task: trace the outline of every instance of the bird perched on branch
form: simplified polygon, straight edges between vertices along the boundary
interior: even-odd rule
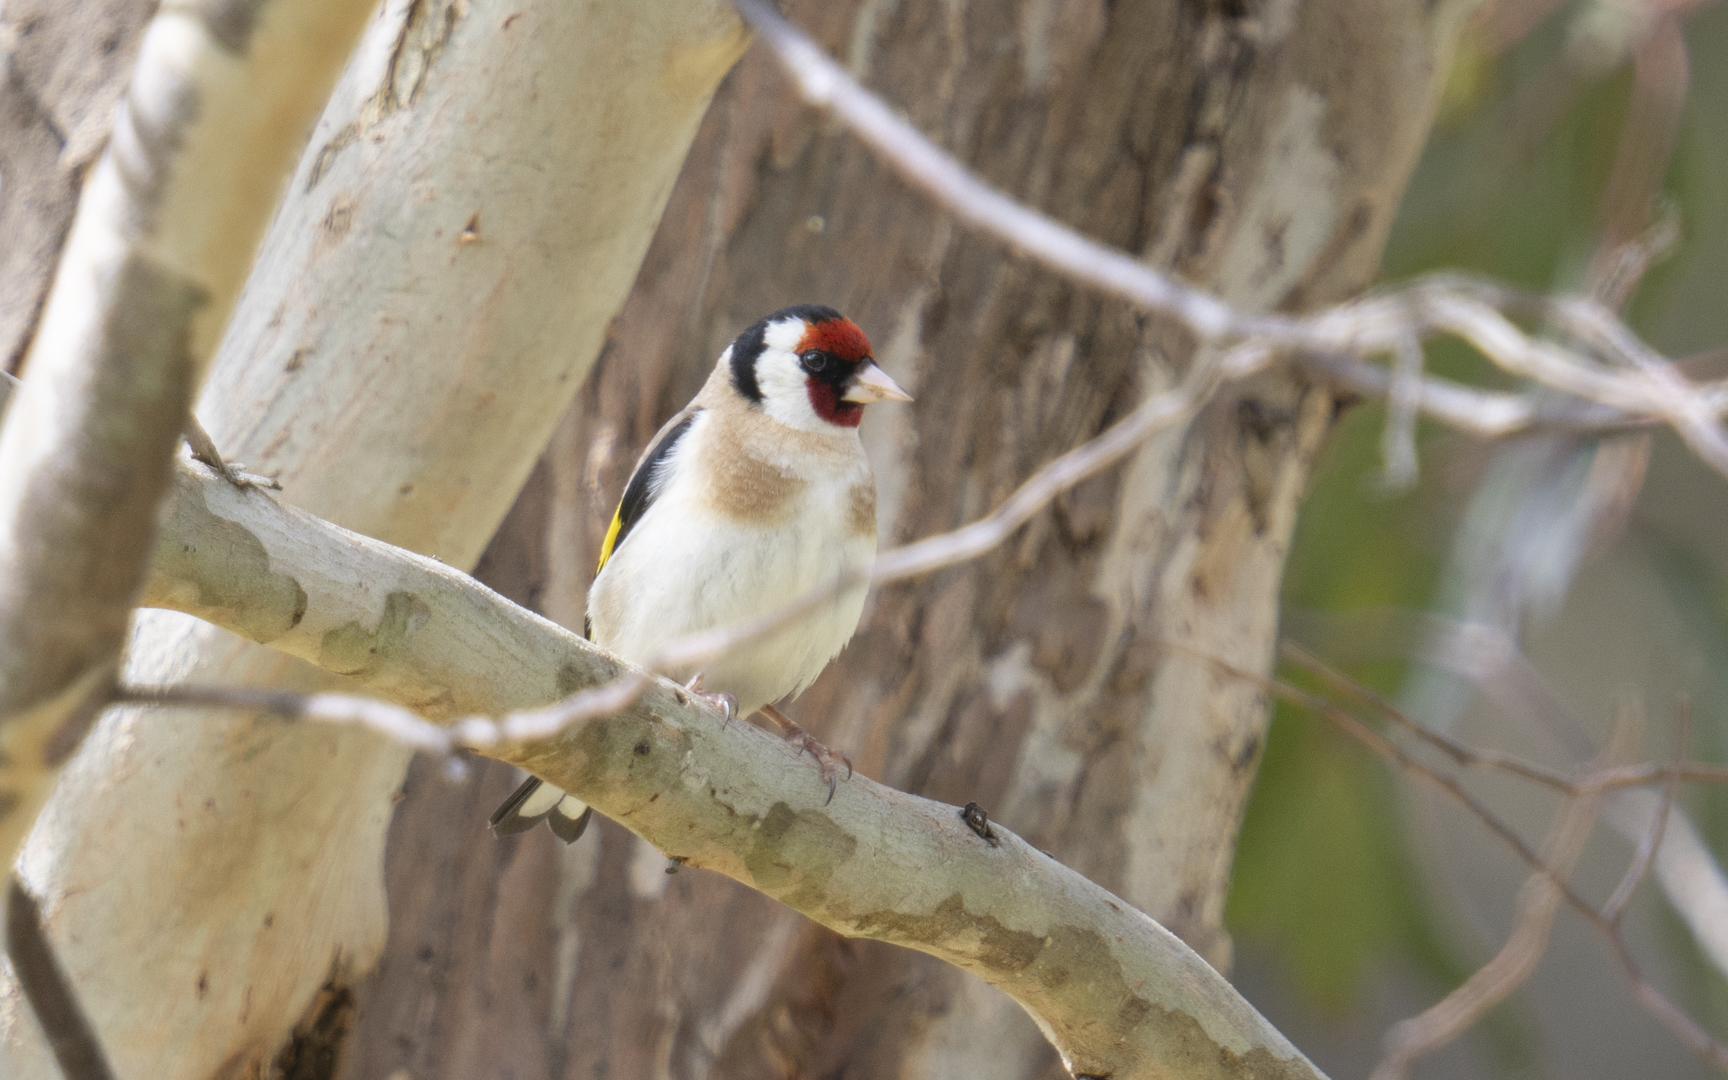
[[[686,635],[760,619],[873,559],[876,551],[875,484],[857,429],[866,403],[912,400],[873,360],[868,339],[854,323],[826,306],[784,308],[748,328],[722,353],[710,378],[693,401],[660,429],[636,465],[608,529],[587,606],[587,633],[593,642],[632,662],[647,663],[669,642]],[[748,717],[760,709],[816,758],[833,795],[836,756],[776,710],[773,703],[806,688],[855,633],[867,590],[860,584],[778,631],[709,662],[689,684],[729,712]],[[499,836],[527,830],[544,818],[566,843],[579,838],[593,812],[574,797],[532,776],[494,814],[490,823]]]

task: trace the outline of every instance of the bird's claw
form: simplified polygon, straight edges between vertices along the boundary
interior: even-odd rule
[[[822,779],[828,784],[829,792],[825,805],[832,800],[837,788],[837,781],[835,764],[836,760],[845,762],[847,769],[847,779],[851,778],[854,770],[850,759],[843,753],[834,751],[817,740],[773,705],[766,705],[761,708],[762,713],[780,727],[787,741],[798,747],[801,752],[808,751],[820,766]]]
[[[728,721],[736,716],[738,708],[736,697],[726,692],[705,693],[699,690],[704,674],[698,670],[684,686],[685,690],[706,702],[721,712],[724,720]]]
[[[737,713],[737,701],[734,695],[724,692],[715,693],[700,693],[696,695],[718,710],[726,721],[730,721]]]
[[[846,753],[832,750],[818,741],[805,730],[798,728],[789,737],[789,741],[798,747],[801,752],[809,752],[819,765],[822,779],[826,782],[829,792],[825,804],[831,803],[837,788],[838,780],[836,762],[844,762],[847,769],[847,779],[851,779],[854,773],[853,765]]]

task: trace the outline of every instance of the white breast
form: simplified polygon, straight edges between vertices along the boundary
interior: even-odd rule
[[[852,487],[872,480],[863,450],[771,463],[805,482],[775,525],[744,522],[717,510],[691,460],[714,435],[712,415],[702,412],[667,461],[659,494],[608,562],[591,589],[588,608],[595,642],[639,664],[651,661],[667,643],[683,635],[751,621],[773,613],[852,567],[867,567],[875,555],[875,535],[857,535],[849,526]],[[702,666],[703,690],[733,693],[744,716],[805,688],[854,634],[867,590],[860,586],[769,637]],[[694,672],[667,672],[683,679]]]

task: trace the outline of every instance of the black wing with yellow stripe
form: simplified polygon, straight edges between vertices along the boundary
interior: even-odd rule
[[[682,437],[686,434],[699,412],[692,412],[664,428],[656,441],[642,457],[628,483],[609,526],[602,548],[596,574],[602,569],[658,495],[658,485],[654,483],[655,473]]]

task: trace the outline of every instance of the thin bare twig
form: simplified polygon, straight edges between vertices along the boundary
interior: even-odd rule
[[[995,547],[1065,490],[1117,463],[1145,439],[1192,416],[1220,382],[1239,380],[1265,368],[1275,358],[1271,346],[1253,340],[1230,349],[1215,363],[1200,363],[1178,388],[1146,398],[1133,412],[1094,439],[1043,466],[991,514],[957,530],[900,547],[879,556],[870,581],[876,585],[903,580],[972,559]]]
[[[1383,467],[1381,484],[1384,489],[1395,492],[1407,490],[1417,481],[1418,459],[1416,445],[1416,422],[1421,401],[1424,354],[1421,341],[1414,333],[1399,340],[1387,393],[1387,417],[1382,440]]]
[[[1440,751],[1461,766],[1489,768],[1513,774],[1573,796],[1581,794],[1583,790],[1578,781],[1542,766],[1511,756],[1473,748],[1436,732],[1412,718],[1383,696],[1345,676],[1287,638],[1279,642],[1279,656],[1324,682],[1334,690],[1362,700],[1416,738]]]
[[[602,686],[585,689],[547,707],[514,712],[498,719],[481,716],[463,717],[446,726],[427,721],[411,710],[380,699],[339,693],[302,693],[235,686],[184,685],[156,686],[123,685],[115,689],[110,703],[174,707],[253,709],[286,717],[365,727],[416,750],[443,755],[465,748],[487,750],[506,745],[548,740],[577,724],[628,708],[653,680],[647,671],[636,669]]]
[[[1728,766],[1691,762],[1672,765],[1646,764],[1601,771],[1582,781],[1605,791],[1647,786],[1671,781],[1715,784],[1719,785],[1728,784]]]
[[[1608,433],[1644,429],[1660,424],[1660,417],[1630,415],[1615,408],[1548,395],[1483,390],[1433,375],[1424,375],[1414,383],[1416,410],[1450,428],[1485,439],[1503,439],[1549,431],[1570,434]],[[1365,395],[1384,396],[1390,393],[1394,376],[1388,369],[1348,355],[1301,352],[1293,354],[1296,363],[1346,388]],[[1723,410],[1721,401],[1714,405],[1719,415]],[[1700,394],[1713,392],[1701,385]]]
[[[1670,764],[1646,763],[1614,767],[1596,768],[1581,776],[1570,776],[1515,756],[1473,747],[1441,734],[1420,723],[1375,691],[1354,681],[1318,659],[1301,646],[1286,638],[1279,642],[1279,656],[1326,683],[1335,691],[1361,700],[1419,740],[1430,745],[1461,766],[1495,770],[1518,776],[1572,797],[1659,784],[1686,783],[1728,784],[1728,766],[1678,760]]]
[[[806,101],[839,120],[907,181],[960,221],[1075,282],[1176,320],[1204,343],[1257,339],[1281,353],[1360,357],[1393,355],[1431,333],[1446,333],[1466,341],[1497,366],[1631,422],[1658,421],[1674,427],[1701,458],[1728,476],[1728,441],[1719,424],[1721,399],[1684,380],[1666,361],[1629,370],[1611,368],[1605,351],[1655,354],[1600,305],[1588,300],[1568,301],[1561,314],[1590,333],[1581,340],[1594,354],[1576,352],[1530,336],[1501,312],[1512,300],[1533,307],[1507,288],[1450,277],[1432,277],[1302,317],[1241,312],[1209,293],[1184,285],[1123,252],[1107,248],[989,187],[863,87],[764,0],[734,0],[736,8],[771,50]],[[1424,381],[1421,394],[1402,388],[1400,395],[1426,411],[1444,395]],[[1450,407],[1435,416],[1456,419],[1460,412]]]
[[[174,684],[166,686],[121,685],[111,694],[110,703],[165,707],[249,709],[293,719],[311,719],[368,728],[395,741],[421,751],[447,755],[459,745],[450,731],[401,707],[379,699],[336,693],[306,693],[245,687]]]
[[[1505,822],[1454,778],[1430,766],[1330,700],[1274,678],[1247,671],[1219,657],[1167,639],[1158,643],[1160,647],[1192,657],[1220,672],[1260,687],[1280,700],[1303,707],[1331,723],[1398,770],[1448,795],[1509,848],[1534,874],[1550,882],[1561,898],[1606,938],[1637,1001],[1685,1045],[1717,1068],[1728,1071],[1728,1045],[1723,1044],[1649,983],[1624,940],[1618,925],[1572,888],[1569,882]],[[1662,775],[1679,774],[1680,770],[1666,767]],[[1361,687],[1360,694],[1373,694]]]
[[[1689,702],[1682,701],[1677,712],[1676,769],[1671,772],[1665,784],[1661,803],[1650,830],[1640,842],[1632,862],[1617,888],[1602,908],[1604,919],[1618,927],[1626,904],[1648,871],[1660,846],[1678,790],[1680,781],[1678,766],[1684,763],[1689,743],[1691,710]]]
[[[1562,897],[1550,878],[1570,872],[1595,825],[1600,799],[1587,797],[1570,800],[1555,826],[1545,870],[1532,873],[1519,890],[1513,929],[1500,950],[1490,960],[1438,1002],[1416,1015],[1393,1025],[1385,1035],[1383,1056],[1369,1080],[1404,1080],[1417,1060],[1454,1041],[1528,980],[1548,946],[1553,919]]]
[[[1513,930],[1497,954],[1445,997],[1416,1016],[1396,1023],[1385,1035],[1383,1056],[1370,1080],[1405,1080],[1416,1061],[1456,1039],[1528,980],[1548,946],[1553,919],[1562,897],[1553,880],[1569,876],[1593,831],[1600,806],[1600,795],[1591,794],[1569,799],[1559,815],[1546,848],[1545,871],[1532,874],[1518,892]],[[1634,749],[1640,724],[1634,720],[1635,708],[1630,706],[1617,713],[1614,732],[1600,760],[1608,761]]]

